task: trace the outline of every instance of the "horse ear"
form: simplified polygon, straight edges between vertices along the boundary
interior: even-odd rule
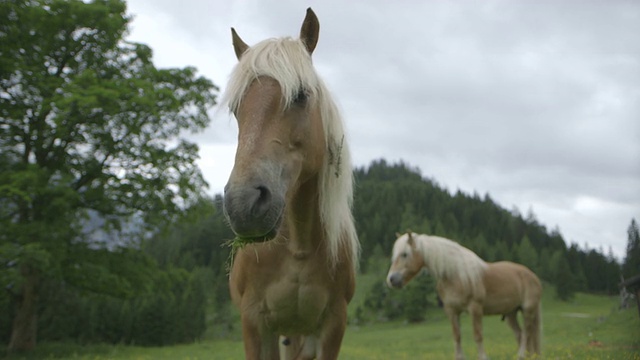
[[[401,236],[402,236],[402,234],[397,232],[395,234],[397,239],[398,238]]]
[[[408,238],[408,239],[407,243],[411,246],[413,247],[414,245],[414,240],[412,234],[412,232],[410,231],[407,232]]]
[[[233,27],[231,29],[232,37],[232,41],[235,53],[238,60],[239,60],[242,55],[249,47],[239,36]]]
[[[308,8],[306,14],[305,18],[302,25],[300,33],[300,38],[305,45],[309,54],[312,54],[317,44],[319,36],[319,23],[318,19],[316,15],[311,8]]]

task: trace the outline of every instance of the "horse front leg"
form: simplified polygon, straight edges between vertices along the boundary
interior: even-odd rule
[[[338,357],[347,322],[347,316],[346,314],[347,306],[346,302],[338,306],[326,320],[326,323],[321,332],[319,342],[319,353],[317,357],[318,360],[336,360]]]
[[[279,360],[278,335],[264,334],[260,332],[258,327],[252,322],[248,320],[248,317],[243,314],[242,317],[242,333],[246,360]]]
[[[472,302],[468,309],[472,319],[474,337],[477,347],[477,358],[480,360],[486,360],[487,356],[484,350],[483,341],[482,324],[483,312],[482,305],[476,302]]]
[[[460,313],[459,311],[445,305],[445,310],[450,320],[452,327],[452,331],[454,340],[455,348],[455,360],[464,360],[464,355],[462,351],[461,343],[460,320]]]

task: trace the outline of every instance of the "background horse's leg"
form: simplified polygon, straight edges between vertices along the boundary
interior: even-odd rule
[[[524,335],[520,327],[517,319],[517,315],[518,311],[517,310],[512,312],[504,315],[508,323],[508,324],[513,331],[519,348],[518,351],[518,358],[520,359],[524,358],[526,349],[526,336],[522,336]]]
[[[464,355],[462,351],[461,343],[460,322],[460,312],[450,307],[445,305],[445,310],[451,322],[454,341],[455,347],[455,360],[464,360]]]
[[[487,358],[486,354],[484,350],[483,343],[482,323],[483,313],[482,304],[477,302],[473,302],[469,305],[468,309],[472,319],[473,330],[474,334],[474,339],[476,343],[477,347],[477,358],[480,360],[486,360]]]

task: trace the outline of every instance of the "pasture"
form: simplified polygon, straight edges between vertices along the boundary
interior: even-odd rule
[[[547,359],[640,359],[640,321],[636,308],[618,311],[618,298],[583,294],[577,294],[573,301],[566,303],[555,300],[552,287],[546,287],[543,300],[543,356]],[[434,308],[429,311],[427,321],[417,324],[407,324],[395,322],[356,327],[348,327],[343,343],[340,359],[350,360],[367,359],[453,359],[453,342],[449,323],[441,309]],[[55,343],[44,343],[39,345],[36,351],[26,356],[12,356],[7,359],[71,359],[94,360],[113,359],[148,360],[157,359],[186,360],[209,359],[234,360],[244,358],[240,334],[235,332],[226,339],[206,339],[198,343],[178,346],[146,348],[142,347],[101,345],[83,346]],[[498,317],[484,317],[485,339],[485,348],[491,359],[514,359],[516,352],[516,344],[508,327]],[[464,316],[461,321],[464,353],[468,359],[475,359],[475,345],[473,341],[469,316]],[[352,311],[364,295],[358,292],[350,309]],[[367,276],[361,276],[362,284],[370,283],[373,279]]]

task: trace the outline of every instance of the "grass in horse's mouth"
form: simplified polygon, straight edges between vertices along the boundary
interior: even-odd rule
[[[256,237],[248,237],[244,238],[237,236],[233,239],[228,240],[223,244],[231,248],[228,261],[227,271],[231,271],[230,270],[233,264],[233,260],[235,255],[237,251],[241,249],[245,246],[249,244],[263,242],[273,239],[276,234],[275,230],[269,233],[262,236]]]

